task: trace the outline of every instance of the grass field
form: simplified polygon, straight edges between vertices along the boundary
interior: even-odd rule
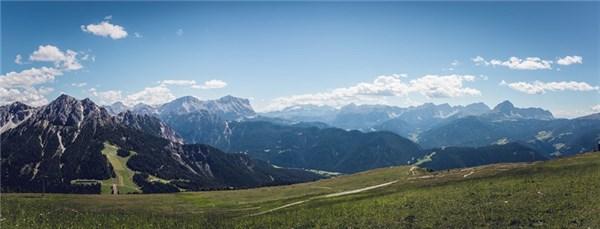
[[[144,195],[111,195],[23,194],[2,194],[1,228],[183,228],[312,228],[316,227],[337,228],[445,228],[449,227],[472,228],[516,228],[520,227],[561,228],[596,228],[600,223],[600,153],[590,153],[567,158],[530,164],[502,164],[431,173],[405,166],[379,169],[361,173],[301,184],[244,190]],[[374,186],[378,187],[359,192],[354,191]],[[340,192],[350,193],[343,196]]]
[[[140,188],[133,181],[133,176],[135,172],[127,167],[127,162],[131,156],[135,155],[135,152],[131,152],[130,156],[124,157],[118,156],[117,153],[118,147],[113,145],[109,143],[104,143],[104,148],[102,152],[108,159],[111,164],[116,175],[116,177],[102,181],[102,194],[110,194],[112,184],[116,184],[120,193],[140,192]]]

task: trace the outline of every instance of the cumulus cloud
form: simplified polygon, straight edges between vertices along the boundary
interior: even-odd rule
[[[43,84],[54,80],[56,76],[62,75],[62,71],[52,68],[42,67],[40,68],[33,68],[24,70],[20,72],[10,72],[0,76],[0,105],[10,103],[17,101],[34,106],[39,106],[48,103],[48,100],[44,97],[53,90],[51,87],[36,87],[35,85]]]
[[[163,80],[158,82],[160,83],[158,84],[167,85],[184,86],[192,86],[197,85],[196,81],[194,80]]]
[[[62,68],[65,70],[77,70],[82,68],[82,66],[79,62],[77,58],[78,53],[74,51],[70,50],[66,50],[66,52],[61,51],[58,47],[51,45],[42,45],[29,56],[30,61],[53,62],[56,68]]]
[[[160,104],[165,103],[174,99],[175,97],[167,86],[163,85],[152,87],[147,87],[137,92],[132,93],[124,96],[122,91],[116,90],[99,91],[94,88],[90,88],[89,93],[96,99],[98,103],[103,104],[111,104],[115,102],[120,101],[127,105],[132,106],[136,104],[141,103],[152,105]]]
[[[557,62],[556,63],[560,65],[566,65],[564,66],[575,64],[582,64],[583,58],[580,56],[566,56],[562,58],[558,58]]]
[[[103,91],[99,91],[98,92],[96,88],[91,88],[88,90],[91,95],[95,97],[96,101],[100,104],[111,104],[118,101],[122,100],[122,92],[120,91],[113,90]]]
[[[589,91],[600,90],[600,87],[591,85],[585,82],[568,81],[552,82],[544,82],[540,81],[528,82],[518,82],[508,83],[503,80],[499,85],[504,85],[510,88],[524,93],[531,94],[543,94],[549,91]]]
[[[215,89],[222,88],[227,86],[227,84],[225,81],[213,79],[213,80],[206,81],[202,84],[198,84],[195,80],[164,80],[157,82],[161,85],[168,86],[174,85],[172,86],[188,86],[192,88],[201,89]]]
[[[171,93],[170,89],[162,85],[154,87],[149,87],[145,88],[141,91],[129,95],[124,99],[124,103],[130,105],[134,105],[138,103],[143,103],[151,105],[160,104],[173,100],[176,97]]]
[[[52,87],[47,87],[42,85],[53,81],[57,76],[61,76],[64,72],[81,69],[82,67],[77,58],[77,53],[71,50],[64,52],[52,45],[45,45],[37,47],[39,48],[31,54],[29,59],[33,61],[50,62],[54,63],[54,67],[36,67],[23,70],[18,72],[14,71],[0,75],[0,104],[4,104],[19,101],[30,105],[37,106],[42,105],[48,102],[44,96],[53,91]]]
[[[511,57],[507,60],[503,61],[502,60],[494,59],[488,61],[484,58],[480,56],[471,59],[476,65],[487,66],[502,66],[510,68],[508,69],[521,70],[533,70],[552,69],[552,61],[548,60],[544,60],[538,57],[527,57],[523,59],[516,57]]]
[[[11,103],[17,101],[33,106],[39,106],[49,103],[45,96],[49,93],[53,91],[53,88],[46,87],[36,88],[31,87],[15,88],[8,88],[0,87],[0,104],[6,104]]]
[[[482,95],[479,90],[463,86],[464,82],[474,81],[477,77],[470,75],[427,75],[407,82],[403,82],[400,75],[395,74],[393,75],[384,75],[376,77],[372,82],[362,82],[350,87],[338,88],[326,92],[296,95],[276,98],[265,108],[268,110],[276,110],[295,105],[303,104],[326,105],[338,107],[353,102],[362,103],[360,102],[379,101],[386,97],[393,96],[407,97],[410,93],[417,93],[430,98],[441,98]]]
[[[62,71],[54,68],[46,67],[42,67],[40,68],[32,68],[24,70],[20,72],[10,72],[6,74],[0,76],[0,87],[8,88],[9,87],[31,86],[41,84],[54,80],[56,76],[63,75]]]
[[[113,40],[120,39],[127,37],[128,34],[124,27],[123,27],[119,25],[111,24],[110,22],[106,21],[102,21],[101,23],[97,24],[81,25],[81,30],[85,32],[90,33],[97,36],[108,37],[112,38]]]
[[[196,85],[192,86],[195,88],[210,89],[216,89],[223,88],[227,86],[227,84],[225,81],[213,79],[214,80],[210,80],[206,81],[201,85]]]

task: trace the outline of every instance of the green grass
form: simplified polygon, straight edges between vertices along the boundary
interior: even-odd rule
[[[1,228],[178,228],[409,228],[413,227],[422,228],[510,228],[529,227],[552,228],[596,228],[600,223],[600,153],[589,153],[572,157],[537,163],[500,164],[445,172],[428,173],[422,170],[416,170],[413,176],[408,166],[379,169],[357,174],[341,176],[315,182],[294,185],[243,190],[145,195],[79,195],[57,194],[48,195],[32,194],[2,194]],[[328,198],[322,195],[367,187],[397,180],[398,182],[384,187],[350,195]],[[254,214],[302,200],[307,202],[261,215]]]
[[[102,181],[102,194],[110,194],[112,184],[116,184],[120,193],[141,192],[139,186],[133,182],[133,176],[135,172],[127,167],[127,162],[131,156],[135,155],[137,153],[133,152],[127,157],[122,157],[117,155],[118,147],[109,143],[104,143],[104,148],[101,153],[106,156],[111,164],[116,175],[116,177]]]

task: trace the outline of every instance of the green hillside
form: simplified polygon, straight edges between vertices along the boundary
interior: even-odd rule
[[[600,153],[588,153],[577,156],[530,164],[501,164],[431,173],[405,166],[380,169],[308,183],[294,185],[243,190],[167,194],[131,195],[3,194],[1,198],[2,203],[0,224],[1,228],[56,228],[60,227],[95,228],[178,228],[184,227],[207,228],[312,228],[316,227],[339,228],[399,228],[420,227],[431,228],[464,227],[468,228],[481,227],[503,228],[510,227],[538,227],[593,228],[600,224]]]

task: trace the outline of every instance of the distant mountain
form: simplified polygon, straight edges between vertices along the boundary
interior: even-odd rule
[[[504,101],[499,104],[490,112],[485,114],[486,118],[498,120],[510,120],[529,119],[546,120],[550,120],[554,119],[553,115],[549,111],[538,108],[517,108],[509,101]]]
[[[374,130],[384,130],[391,131],[405,137],[407,137],[414,141],[418,141],[419,134],[432,128],[441,123],[458,118],[468,116],[475,116],[484,114],[490,111],[489,107],[482,103],[476,103],[465,106],[452,106],[445,104],[436,105],[431,103],[427,103],[420,106],[410,107],[403,113],[397,117],[389,120],[373,127]]]
[[[102,106],[112,115],[116,115],[122,112],[132,109],[121,102],[116,102],[112,104],[107,106]]]
[[[170,127],[159,119],[153,116],[137,114],[127,110],[127,111],[117,114],[114,118],[117,122],[122,124],[128,127],[148,134],[166,139],[175,142],[179,143],[183,143],[183,139]]]
[[[334,120],[331,121],[330,125],[340,128],[367,131],[371,131],[373,126],[377,125],[398,116],[403,113],[406,109],[398,107],[383,105],[360,105],[350,104],[342,107],[339,111]]]
[[[157,107],[141,103],[139,103],[130,108],[130,109],[133,113],[143,115],[155,116],[158,115],[159,112]]]
[[[482,103],[476,103],[465,106],[451,106],[447,104],[436,105],[431,103],[426,103],[422,105],[405,108],[383,105],[360,105],[350,104],[337,109],[325,106],[303,105],[289,107],[279,111],[264,113],[261,115],[286,119],[297,122],[306,122],[315,121],[322,122],[330,126],[351,130],[370,131],[377,131],[382,130],[391,131],[405,137],[409,137],[414,140],[418,134],[446,120],[473,115],[481,115],[490,111],[489,107]]]
[[[419,166],[429,168],[435,170],[440,170],[478,166],[483,165],[499,163],[530,162],[550,159],[547,156],[521,144],[515,143],[507,143],[509,144],[487,146],[475,148],[463,147],[452,147],[440,148],[429,150],[425,161],[421,162]]]
[[[218,116],[223,119],[228,120],[237,120],[255,115],[256,114],[250,105],[249,101],[246,99],[234,97],[229,95],[215,100],[209,100],[203,101],[191,96],[185,96],[162,105],[159,109],[159,116],[176,115],[181,115],[196,112],[206,112],[212,115]]]
[[[579,117],[576,119],[580,119],[595,120],[600,120],[600,113],[593,113],[595,114],[586,115],[586,116]]]
[[[328,106],[324,106],[312,105],[309,104],[305,105],[297,105],[288,107],[283,109],[279,111],[266,112],[261,114],[263,116],[290,120],[296,122],[318,122],[329,123],[334,119],[338,112],[336,108]]]
[[[1,164],[2,192],[39,192],[43,190],[50,192],[74,192],[99,193],[100,187],[97,182],[92,185],[78,184],[77,180],[109,181],[119,174],[114,171],[117,165],[133,172],[133,177],[119,177],[119,180],[126,179],[136,184],[145,192],[234,188],[241,188],[292,183],[318,179],[318,175],[308,172],[273,167],[268,163],[255,160],[243,154],[226,154],[219,150],[205,145],[182,145],[157,136],[166,134],[156,119],[146,116],[137,116],[127,112],[113,118],[106,109],[98,106],[88,99],[80,100],[63,94],[48,105],[39,108],[16,126],[0,134],[2,145]],[[114,164],[104,152],[107,144],[113,145],[120,151],[127,151],[129,156],[124,164]]]
[[[504,144],[510,142],[520,142],[547,155],[569,155],[592,150],[596,147],[596,143],[600,138],[600,120],[588,119],[556,119],[548,120],[526,119],[511,120],[495,119],[499,116],[482,116],[478,117],[472,116],[457,119],[436,127],[421,134],[419,138],[419,144],[426,148],[430,148],[450,146],[467,146],[471,147],[484,146],[492,144]]]
[[[268,122],[246,121],[244,122],[229,122],[224,135],[207,143],[215,146],[227,152],[238,153],[244,153],[256,158],[268,161],[279,166],[322,170],[327,171],[349,173],[387,166],[407,164],[411,162],[422,155],[420,147],[409,140],[389,132],[375,132],[365,133],[358,131],[348,131],[337,128],[326,128],[279,125]]]

